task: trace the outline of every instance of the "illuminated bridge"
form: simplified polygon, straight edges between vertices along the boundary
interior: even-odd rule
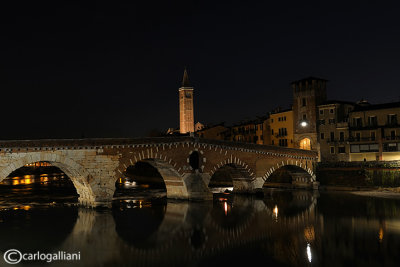
[[[46,161],[59,168],[70,177],[79,195],[80,203],[90,206],[108,205],[112,200],[114,193],[116,180],[121,177],[129,166],[133,166],[138,162],[146,162],[156,168],[165,182],[168,198],[185,199],[212,199],[212,194],[208,187],[211,177],[216,171],[225,166],[230,166],[234,192],[253,192],[261,188],[266,180],[277,170],[283,168],[291,173],[293,184],[299,187],[311,187],[317,185],[314,172],[317,159],[317,152],[311,151],[270,146],[201,139],[190,137],[162,138],[114,139],[82,139],[40,140],[0,141],[0,182],[16,169],[35,162]]]

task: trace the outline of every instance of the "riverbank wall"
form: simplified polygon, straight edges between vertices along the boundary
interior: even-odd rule
[[[331,186],[354,187],[400,187],[400,161],[388,161],[382,162],[376,161],[378,162],[326,162],[318,163],[316,170],[316,176],[321,186]]]

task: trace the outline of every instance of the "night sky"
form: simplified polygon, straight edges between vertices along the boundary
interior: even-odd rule
[[[188,1],[129,1],[133,4],[115,4],[115,0],[104,4],[88,4],[54,1],[46,3],[39,1],[6,1],[14,4],[0,5],[1,45],[0,75],[1,97],[1,139],[108,137],[137,137],[147,135],[152,129],[165,130],[170,127],[178,128],[178,92],[185,65],[195,91],[195,120],[207,124],[223,122],[231,123],[260,116],[277,107],[289,108],[293,99],[289,82],[311,76],[328,79],[328,99],[355,101],[363,98],[375,103],[400,101],[400,43],[400,6],[381,3],[383,2],[348,1],[341,4],[337,1]]]

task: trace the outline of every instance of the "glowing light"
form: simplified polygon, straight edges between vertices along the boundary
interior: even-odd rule
[[[307,250],[306,248],[308,260],[311,264],[312,258],[311,248],[309,243],[307,243]]]
[[[301,140],[300,141],[300,149],[309,150],[311,150],[311,140],[309,138],[305,138]]]
[[[383,229],[381,226],[379,229],[379,242],[382,242],[383,241],[384,233]]]
[[[225,216],[227,216],[228,211],[228,207],[227,202],[224,202],[224,208]]]
[[[33,179],[27,178],[26,178],[22,181],[25,181],[22,183],[27,184],[32,184],[33,183]]]
[[[302,121],[300,124],[301,127],[307,127],[308,125],[309,124],[305,121]]]
[[[304,230],[304,235],[307,242],[311,242],[315,240],[315,233],[314,226],[309,226],[311,227],[306,227]]]
[[[278,216],[278,208],[276,204],[273,210],[274,215],[276,220],[277,220]]]

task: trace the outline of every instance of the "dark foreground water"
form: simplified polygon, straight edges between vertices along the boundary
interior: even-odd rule
[[[214,201],[194,202],[167,201],[162,190],[130,185],[131,191],[127,189],[120,191],[112,209],[102,210],[87,209],[76,206],[76,198],[72,184],[61,176],[28,176],[14,179],[0,185],[0,266],[11,266],[3,260],[4,254],[11,249],[16,249],[22,253],[33,254],[39,251],[43,253],[79,253],[81,259],[72,261],[21,261],[18,265],[27,266],[247,266],[400,266],[400,201],[356,196],[344,193],[321,193],[309,191],[287,191],[266,189],[263,198],[216,193]],[[13,254],[10,259],[14,259],[19,255]]]

